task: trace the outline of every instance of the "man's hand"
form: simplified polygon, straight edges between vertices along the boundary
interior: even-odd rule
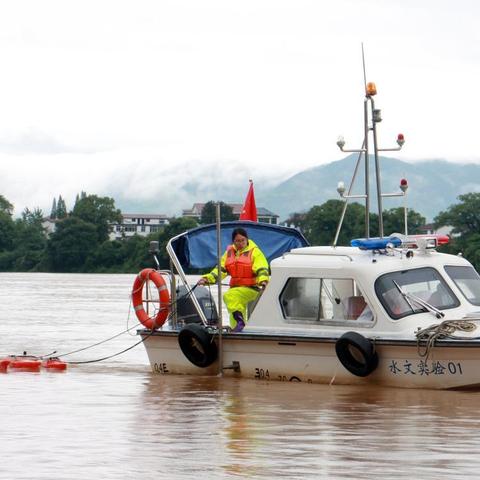
[[[197,281],[197,285],[202,286],[208,285],[206,284],[208,283],[206,278],[204,277],[202,277]]]
[[[260,289],[264,290],[266,287],[268,283],[268,281],[263,281],[259,283],[259,285]]]

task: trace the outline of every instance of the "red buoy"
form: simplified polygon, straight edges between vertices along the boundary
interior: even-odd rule
[[[44,368],[50,371],[60,372],[61,371],[65,371],[67,368],[67,363],[62,361],[57,358],[50,358],[48,359],[43,361],[42,364],[42,368]]]
[[[34,372],[40,372],[40,367],[42,362],[36,357],[28,356],[12,356],[9,364],[8,365],[8,371]]]
[[[1,358],[0,361],[0,373],[6,373],[7,371],[8,365],[9,365],[11,361],[11,357],[7,357],[5,358]]]

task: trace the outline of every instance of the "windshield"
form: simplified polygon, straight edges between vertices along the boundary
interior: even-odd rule
[[[389,273],[379,277],[375,283],[375,290],[382,304],[392,318],[397,319],[410,315],[427,311],[427,308],[409,300],[402,292],[413,295],[435,307],[440,310],[457,307],[460,303],[444,280],[436,270],[429,267]]]
[[[468,301],[474,305],[480,305],[480,276],[472,267],[466,266],[446,266],[445,269],[447,273]]]

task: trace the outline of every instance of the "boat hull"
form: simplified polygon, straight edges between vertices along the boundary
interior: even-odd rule
[[[166,375],[173,374],[200,375],[218,375],[222,369],[224,376],[271,381],[283,381],[346,385],[356,384],[360,385],[373,384],[393,387],[439,389],[480,388],[480,370],[478,366],[480,359],[480,342],[439,341],[426,358],[423,349],[419,348],[416,341],[394,340],[375,340],[375,347],[378,357],[378,365],[373,372],[364,377],[357,376],[346,369],[338,359],[335,348],[336,338],[310,337],[300,337],[289,335],[251,334],[226,334],[222,336],[223,369],[220,368],[218,359],[208,367],[202,368],[193,365],[182,352],[178,343],[178,331],[159,331],[153,332],[145,330],[139,332],[143,339],[153,372]]]

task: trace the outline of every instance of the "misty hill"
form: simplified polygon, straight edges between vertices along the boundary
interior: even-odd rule
[[[413,163],[408,163],[394,158],[380,157],[382,192],[387,193],[399,192],[399,183],[402,178],[406,178],[408,182],[407,202],[408,206],[426,217],[429,222],[441,211],[458,202],[457,197],[461,194],[480,191],[480,165],[451,163],[444,160],[432,160]],[[347,188],[351,181],[357,156],[355,153],[341,160],[306,170],[297,174],[264,193],[257,189],[256,194],[257,205],[262,205],[280,215],[280,219],[286,219],[290,213],[308,210],[314,205],[319,205],[330,199],[340,199],[336,189],[339,180],[344,181]],[[362,160],[352,193],[364,193],[364,164]],[[387,198],[382,201],[384,209],[403,206],[403,198]],[[376,188],[374,177],[374,163],[372,158],[370,162],[371,192],[375,194]],[[371,197],[371,212],[377,212],[376,194]],[[358,200],[360,204],[364,200]]]
[[[383,193],[398,193],[400,180],[406,178],[409,184],[407,199],[408,206],[426,217],[427,221],[431,221],[441,211],[458,202],[457,198],[460,194],[480,191],[480,165],[451,163],[445,160],[433,160],[411,163],[388,157],[380,157],[382,189]],[[183,209],[191,208],[193,203],[217,200],[233,203],[243,203],[248,188],[246,172],[242,172],[235,178],[231,175],[212,175],[212,169],[205,168],[207,174],[199,176],[191,172],[174,172],[165,185],[165,174],[155,172],[151,176],[152,185],[147,194],[144,190],[141,196],[135,194],[130,187],[124,188],[111,188],[109,194],[115,199],[117,207],[127,213],[160,213],[179,216]],[[302,171],[278,184],[272,184],[271,179],[255,178],[255,193],[257,206],[266,208],[279,215],[282,222],[293,212],[308,211],[312,206],[321,204],[330,199],[340,199],[336,189],[339,180],[344,181],[347,188],[351,181],[357,156],[354,154],[340,160]],[[373,157],[370,162],[371,192],[371,211],[377,213],[376,193]],[[352,193],[364,194],[364,166],[362,161]],[[382,203],[385,209],[403,206],[403,199],[399,198],[387,199]]]

